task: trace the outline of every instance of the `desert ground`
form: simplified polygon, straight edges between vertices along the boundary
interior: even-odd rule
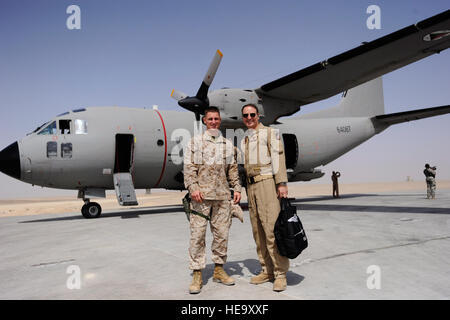
[[[73,197],[59,196],[40,198],[28,198],[0,200],[0,217],[31,215],[59,213],[67,213],[80,212],[82,204],[82,200],[76,198],[76,190]],[[422,191],[426,196],[426,186],[424,181],[406,181],[403,182],[367,183],[351,184],[339,183],[339,190],[341,195],[356,194],[370,194],[382,192],[397,192]],[[139,205],[131,208],[141,208],[165,205],[179,205],[186,192],[159,190],[152,191],[151,195],[144,192],[138,192],[137,196]],[[289,183],[289,196],[297,198],[316,196],[331,196],[332,192],[332,188],[331,183],[327,184],[303,183]],[[121,207],[118,203],[114,193],[109,191],[106,198],[90,199],[101,204],[103,210],[129,210],[131,207]],[[450,180],[437,180],[437,191],[442,190],[450,190]],[[244,191],[242,202],[248,201]]]

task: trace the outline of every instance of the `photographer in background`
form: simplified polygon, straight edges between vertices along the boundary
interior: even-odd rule
[[[425,164],[424,174],[426,178],[427,190],[427,199],[431,199],[429,198],[435,199],[436,181],[435,182],[436,171],[436,167],[430,167],[430,165],[429,164]]]

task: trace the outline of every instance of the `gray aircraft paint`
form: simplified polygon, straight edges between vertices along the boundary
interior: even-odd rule
[[[341,156],[370,138],[375,134],[375,130],[371,121],[367,118],[334,118],[330,119],[288,120],[283,125],[273,126],[279,128],[281,133],[292,133],[296,135],[298,140],[299,154],[299,158],[296,167],[291,175],[290,181],[298,181],[295,178],[296,173],[312,171],[316,167],[325,165]],[[341,127],[351,128],[351,132],[343,132],[339,133],[336,128]]]
[[[49,135],[41,135],[34,133],[18,141],[22,165],[23,181],[31,183],[51,187],[67,189],[77,189],[81,187],[105,187],[109,189],[113,187],[112,176],[115,158],[115,134],[131,134],[135,137],[134,160],[134,173],[136,186],[148,186],[148,182],[153,182],[152,188],[161,174],[164,157],[163,146],[157,146],[157,140],[164,140],[164,132],[161,120],[157,112],[152,110],[112,107],[100,107],[98,108],[89,108],[85,111],[58,117],[52,120],[70,119],[70,120],[81,119],[87,121],[87,134]],[[72,142],[72,158],[62,159],[60,153],[61,143]],[[52,141],[57,142],[58,148],[57,158],[48,158],[46,152],[46,143]],[[31,158],[31,172],[29,172],[29,164]]]
[[[380,77],[348,91],[338,106],[328,109],[303,115],[299,117],[283,120],[283,124],[275,125],[283,133],[293,133],[297,137],[299,149],[299,157],[296,168],[290,175],[290,181],[304,180],[300,172],[310,172],[315,168],[329,163],[372,137],[381,130],[377,129],[371,118],[376,115],[384,114],[384,108],[382,82]]]

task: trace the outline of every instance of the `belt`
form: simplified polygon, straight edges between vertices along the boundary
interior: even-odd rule
[[[247,179],[247,183],[251,185],[264,180],[268,179],[272,179],[274,177],[271,175],[255,175],[257,176],[249,177]]]

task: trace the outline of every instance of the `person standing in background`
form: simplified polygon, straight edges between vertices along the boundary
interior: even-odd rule
[[[427,199],[435,199],[436,181],[435,182],[436,171],[436,167],[430,167],[430,165],[429,164],[425,164],[424,174],[426,178],[427,190]]]
[[[331,176],[333,187],[333,197],[335,198],[339,198],[339,192],[338,179],[341,175],[340,172],[337,172],[333,171],[332,174],[332,178]]]

